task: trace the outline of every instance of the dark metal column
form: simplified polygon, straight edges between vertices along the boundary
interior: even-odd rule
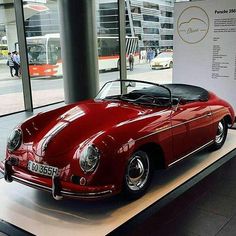
[[[65,102],[68,103],[95,97],[98,89],[98,64],[97,45],[96,22],[95,0],[58,0],[59,7],[60,21],[61,43],[62,49],[63,71],[65,98]]]
[[[127,79],[126,60],[126,38],[125,19],[125,0],[118,0],[119,18],[119,37],[120,55],[120,79],[124,79],[123,80]],[[126,89],[123,83],[121,83],[121,90],[122,94],[126,93]]]
[[[19,51],[21,63],[22,79],[23,92],[25,109],[28,111],[33,111],[32,96],[31,86],[29,73],[28,62],[27,47],[25,34],[24,23],[23,3],[22,0],[14,0],[14,4],[16,20],[17,32],[19,47]]]

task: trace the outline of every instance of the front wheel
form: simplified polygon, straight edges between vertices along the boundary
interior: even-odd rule
[[[147,153],[143,151],[139,150],[134,153],[129,160],[127,164],[124,180],[123,192],[126,197],[130,199],[136,199],[142,196],[150,185],[153,172],[153,170],[150,159]]]
[[[223,145],[226,139],[227,133],[228,128],[226,123],[224,119],[220,120],[222,121],[219,121],[217,128],[217,130],[214,142],[212,146],[213,150],[217,150],[221,148]]]

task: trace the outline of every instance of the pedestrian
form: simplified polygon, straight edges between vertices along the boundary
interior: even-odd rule
[[[150,48],[148,48],[147,51],[147,62],[150,63],[151,62],[152,52]]]
[[[13,54],[12,58],[13,60],[15,72],[15,76],[19,77],[20,63],[20,57],[17,51],[14,51]]]
[[[133,71],[134,63],[134,57],[132,53],[130,53],[128,58],[130,71]]]
[[[8,65],[10,69],[10,73],[11,77],[15,77],[14,76],[13,74],[14,64],[11,52],[9,52],[8,55],[7,61],[7,65]]]

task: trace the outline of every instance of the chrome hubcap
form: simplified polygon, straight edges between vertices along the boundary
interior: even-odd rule
[[[224,137],[224,127],[222,122],[219,122],[216,136],[215,141],[217,143],[221,143]]]
[[[148,157],[146,153],[137,153],[137,154],[133,156],[128,165],[127,173],[126,178],[126,182],[128,187],[132,190],[138,190],[142,188],[146,183],[148,179],[149,171],[149,161]]]

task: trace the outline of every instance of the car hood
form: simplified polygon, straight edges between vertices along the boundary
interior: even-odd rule
[[[155,58],[151,61],[153,62],[157,62],[160,63],[165,62],[173,59],[169,57],[163,57],[161,58]]]
[[[44,113],[43,115],[31,120],[28,125],[25,126],[25,130],[30,130],[30,126],[34,125],[34,130],[36,130],[32,136],[32,151],[38,156],[57,156],[68,151],[69,150],[78,148],[79,145],[87,140],[92,140],[103,133],[105,133],[119,125],[121,123],[150,113],[153,109],[116,101],[93,101],[89,101],[66,107],[55,116],[50,119],[50,114]],[[42,125],[45,121],[47,120],[46,124]]]

